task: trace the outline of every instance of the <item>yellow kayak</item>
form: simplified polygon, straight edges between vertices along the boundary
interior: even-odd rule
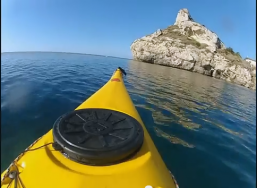
[[[156,148],[141,119],[125,87],[123,80],[123,74],[127,74],[120,66],[114,73],[109,81],[100,89],[73,111],[66,114],[57,119],[51,130],[33,143],[13,161],[11,165],[1,174],[1,188],[9,188],[179,188],[173,176],[168,170]]]

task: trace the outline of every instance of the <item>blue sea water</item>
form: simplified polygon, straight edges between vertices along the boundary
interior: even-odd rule
[[[243,87],[233,85],[217,79],[182,70],[124,59],[78,54],[56,53],[2,53],[1,59],[1,171],[8,167],[14,158],[36,139],[53,127],[54,122],[60,115],[72,110],[106,83],[114,71],[118,66],[123,67],[127,72],[125,79],[125,84],[132,99],[164,161],[177,180],[180,188],[252,188],[256,186],[256,92]]]

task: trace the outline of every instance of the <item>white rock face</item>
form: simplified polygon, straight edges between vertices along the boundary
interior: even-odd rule
[[[187,9],[184,9],[180,10],[177,16],[176,21],[174,25],[176,25],[180,28],[180,32],[185,35],[188,34],[192,36],[190,37],[201,43],[203,43],[207,45],[210,50],[214,52],[215,51],[220,48],[224,49],[226,48],[224,44],[221,41],[216,34],[205,27],[205,26],[198,23],[193,20],[188,10]]]
[[[249,64],[253,67],[256,67],[256,61],[248,58],[246,58],[245,61],[251,63]]]
[[[159,29],[151,35],[145,36],[140,39],[135,40],[130,47],[134,58],[136,60],[157,64],[169,66],[199,73],[221,79],[241,85],[256,90],[256,70],[244,64],[242,58],[233,53],[229,53],[217,35],[209,30],[204,26],[198,23],[194,22],[187,9],[183,9],[179,11],[176,20],[175,25],[169,27],[163,30]]]
[[[174,25],[178,25],[182,22],[187,21],[194,21],[189,13],[190,12],[186,9],[181,9],[178,13],[177,18],[176,16],[176,20],[174,24]]]

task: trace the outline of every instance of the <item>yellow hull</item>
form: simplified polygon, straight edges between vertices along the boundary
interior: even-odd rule
[[[174,188],[178,187],[173,177],[169,172],[157,150],[140,117],[124,85],[121,70],[117,69],[110,80],[100,89],[88,99],[74,110],[93,108],[97,108],[108,109],[124,113],[132,117],[138,121],[143,128],[144,136],[143,144],[138,152],[129,159],[117,164],[106,166],[92,166],[78,163],[65,157],[61,152],[55,150],[51,144],[33,151],[26,152],[17,157],[9,168],[9,169],[2,173],[1,187],[15,188],[15,181],[10,173],[18,168],[19,174],[17,177],[17,187],[36,188],[82,188],[86,187],[91,188],[144,188],[151,185],[154,188]],[[44,135],[32,144],[28,149],[30,150],[53,142],[52,128],[48,133]]]

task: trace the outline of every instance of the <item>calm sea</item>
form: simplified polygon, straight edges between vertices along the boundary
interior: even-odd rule
[[[186,71],[124,59],[78,54],[56,53],[3,53],[1,59],[1,172],[5,169],[13,159],[37,138],[51,129],[55,120],[62,114],[72,110],[96,91],[107,82],[114,70],[119,66],[124,68],[127,72],[125,84],[134,103],[168,168],[172,171],[178,182],[180,188],[252,188],[256,186],[256,92],[209,77]]]

